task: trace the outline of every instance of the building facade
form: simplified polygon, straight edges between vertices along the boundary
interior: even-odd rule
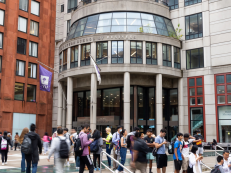
[[[29,127],[31,123],[35,123],[37,127],[36,133],[44,136],[44,132],[52,132],[51,123],[52,125],[52,117],[53,89],[52,87],[50,94],[40,90],[39,85],[39,61],[48,66],[54,67],[55,28],[55,11],[56,1],[34,0],[15,0],[11,1],[7,0],[1,0],[0,3],[0,70],[0,82],[1,86],[0,99],[1,110],[0,108],[0,132],[6,131],[11,132],[14,136],[17,131],[19,135],[24,127]]]
[[[90,124],[92,129],[96,128],[105,133],[105,127],[109,126],[114,130],[119,124],[129,131],[136,126],[140,126],[143,132],[150,128],[158,135],[161,128],[167,129],[167,141],[175,138],[177,132],[188,132],[192,134],[199,128],[206,141],[216,139],[221,142],[230,142],[231,120],[231,66],[229,61],[231,40],[230,29],[231,2],[227,0],[140,0],[136,1],[132,0],[115,1],[103,0],[93,1],[57,0],[56,35],[55,68],[61,72],[54,77],[54,86],[53,117],[52,128],[60,125],[70,128],[77,128],[84,124]],[[90,56],[96,61],[100,70],[102,81],[99,85]]]

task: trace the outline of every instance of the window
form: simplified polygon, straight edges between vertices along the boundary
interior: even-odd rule
[[[197,48],[199,49],[188,50],[186,51],[187,65],[187,70],[192,69],[199,68],[203,68],[204,66],[204,59],[203,48]]]
[[[201,0],[185,0],[185,6],[194,5],[192,4],[200,3],[203,1]]]
[[[71,50],[71,63],[70,68],[78,67],[78,46],[74,46],[76,47],[72,47]]]
[[[81,66],[86,66],[90,65],[90,51],[91,47],[90,44],[85,44],[81,46]]]
[[[61,7],[61,12],[64,12],[64,4],[62,4]]]
[[[172,66],[172,61],[171,63],[172,60],[171,47],[172,46],[163,44],[162,49],[163,47],[163,66],[173,67]]]
[[[107,64],[108,62],[108,42],[98,42],[96,45],[97,49],[96,56],[96,60],[97,64]]]
[[[39,30],[39,23],[31,20],[30,25],[30,34],[36,36],[38,36]]]
[[[16,60],[16,75],[19,76],[23,76],[24,78],[25,74],[25,62],[24,61]]]
[[[1,3],[5,3],[5,0],[0,0]]]
[[[180,52],[180,48],[174,47],[174,68],[182,69],[181,68],[181,59]]]
[[[97,25],[97,21],[99,17],[99,15],[96,15],[88,17],[85,29],[83,33],[83,35],[87,35],[94,34],[96,30]],[[85,28],[81,28],[79,27],[84,25],[79,25],[77,29],[79,32],[79,28],[81,30]]]
[[[38,51],[38,44],[34,42],[31,42],[30,40],[29,45],[29,56],[37,57]]]
[[[15,88],[14,99],[17,100],[24,100],[24,84],[22,83],[15,83]]]
[[[2,56],[0,56],[0,74],[2,71]]]
[[[178,9],[178,0],[169,0],[168,3],[169,9],[171,10]]]
[[[70,28],[71,20],[68,20],[67,23],[67,36],[68,34],[70,30]]]
[[[28,0],[19,0],[19,9],[24,11],[28,11]]]
[[[62,62],[63,58],[62,57],[62,53],[60,53],[59,56],[59,72],[63,71],[62,70]]]
[[[4,48],[3,47],[3,33],[0,33],[0,49]]]
[[[34,85],[27,85],[27,101],[30,102],[36,102],[36,86]]]
[[[26,54],[26,42],[28,41],[24,40],[26,39],[18,38],[17,43],[17,53],[24,54]]]
[[[68,13],[69,13],[76,10],[77,8],[77,0],[68,0]]]
[[[26,33],[27,31],[27,19],[23,17],[20,17],[19,15],[18,20],[18,31],[21,31]]]
[[[152,43],[146,42],[146,64],[152,64],[156,65],[157,63],[157,45],[156,43]]]
[[[67,70],[67,49],[63,51],[63,71],[66,70]]]
[[[143,51],[142,46],[142,42],[135,41],[131,41],[130,56],[131,60],[130,58],[131,64],[140,64],[144,63],[141,61],[143,60],[142,57],[142,49]]]
[[[0,25],[4,25],[4,14],[5,14],[4,10],[1,10],[0,8]]]
[[[112,41],[111,46],[112,44],[112,51],[111,49],[112,56],[111,54],[112,60],[111,59],[112,63],[111,61],[112,65],[114,63],[123,63],[124,59],[124,44],[123,46],[124,42],[122,41]]]
[[[203,108],[192,108],[190,109],[191,125],[191,134],[195,134],[196,132],[196,130],[200,129],[201,131],[202,136],[204,136],[204,127],[203,123],[204,125],[203,116]]]
[[[199,14],[196,14],[188,16],[185,17],[186,27],[186,40],[199,38],[202,37],[203,37],[202,20],[202,13],[197,13]]]
[[[32,63],[29,63],[28,66],[28,78],[31,78],[36,79],[37,71],[37,65]]]
[[[31,14],[33,14],[39,16],[40,7],[40,3],[36,1],[32,0],[31,3]]]

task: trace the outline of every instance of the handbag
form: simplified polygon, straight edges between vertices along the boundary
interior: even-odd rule
[[[153,156],[157,157],[155,156],[157,156],[157,151],[159,150],[155,147],[154,147],[152,152]]]

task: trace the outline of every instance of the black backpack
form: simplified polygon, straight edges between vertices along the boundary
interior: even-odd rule
[[[69,158],[69,154],[68,145],[66,141],[66,137],[63,141],[60,137],[59,140],[60,138],[60,147],[59,152],[60,158],[65,159]]]
[[[131,146],[131,141],[130,137],[134,135],[130,135],[128,136],[127,137],[127,148],[130,148]]]
[[[76,139],[75,138],[74,149],[76,156],[80,156],[78,157],[82,156],[83,152],[83,149],[85,148],[82,148],[80,136]]]
[[[30,138],[26,135],[25,136],[21,145],[21,149],[22,153],[27,154],[31,154],[32,152],[31,153],[32,149],[32,142]]]
[[[168,148],[168,153],[170,154],[174,154],[174,145],[176,141],[177,140],[175,140],[171,142]],[[182,146],[182,150],[185,144],[184,140],[183,142]],[[178,147],[179,149],[180,145],[180,143]]]
[[[95,153],[99,150],[98,141],[99,140],[97,140],[93,141],[90,145],[90,151],[94,153]]]
[[[219,170],[219,166],[215,166],[215,168],[211,170],[211,173],[221,173],[220,168]]]

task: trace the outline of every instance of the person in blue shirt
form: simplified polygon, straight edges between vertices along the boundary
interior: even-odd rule
[[[182,146],[182,142],[181,142],[183,138],[183,134],[182,133],[178,133],[177,135],[177,139],[174,144],[174,152],[173,156],[175,168],[175,173],[179,173],[181,169],[182,165],[182,152],[181,154]]]
[[[117,127],[117,132],[114,133],[112,138],[113,148],[113,154],[114,160],[115,158],[118,162],[120,157],[119,153],[116,152],[116,146],[120,143],[118,143],[120,140],[120,132],[122,131],[122,127],[120,126]],[[117,163],[113,161],[113,170],[116,170],[118,168],[118,164]]]

